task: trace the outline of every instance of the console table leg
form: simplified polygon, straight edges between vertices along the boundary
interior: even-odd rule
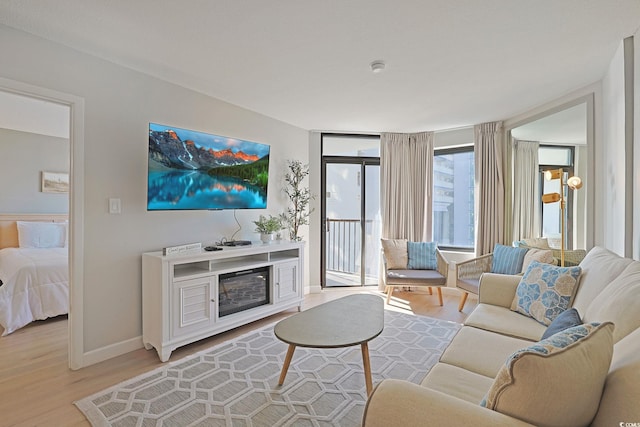
[[[172,352],[172,349],[161,347],[157,349],[158,354],[160,359],[163,363],[168,361]]]
[[[372,387],[371,368],[368,347],[368,343],[364,341],[361,346],[363,361],[364,372],[366,388],[368,397],[371,394],[373,386]]]
[[[284,381],[291,361],[295,350],[296,346],[292,344],[289,344],[283,367],[281,373],[279,380],[278,385],[282,385]]]

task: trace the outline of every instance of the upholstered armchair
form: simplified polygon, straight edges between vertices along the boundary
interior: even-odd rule
[[[443,301],[441,287],[447,285],[448,269],[448,263],[436,246],[432,247],[431,251],[435,258],[435,264],[433,259],[427,265],[420,261],[420,256],[413,256],[412,249],[419,245],[427,245],[431,243],[416,243],[398,239],[394,240],[383,239],[383,258],[385,289],[387,293],[387,305],[391,300],[391,296],[395,287],[404,286],[412,286],[427,287],[431,296],[433,287],[437,287],[440,307],[443,305]],[[407,251],[407,246],[412,248]]]

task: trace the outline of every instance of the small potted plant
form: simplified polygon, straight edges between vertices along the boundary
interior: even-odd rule
[[[274,234],[278,231],[282,229],[282,223],[280,217],[275,217],[270,214],[268,218],[261,214],[257,221],[253,221],[256,226],[255,231],[260,233],[260,238],[263,243],[270,243],[274,238]]]

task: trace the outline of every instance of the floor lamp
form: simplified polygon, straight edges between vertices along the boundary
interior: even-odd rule
[[[583,184],[581,178],[577,176],[568,177],[566,184],[564,181],[564,170],[562,168],[558,169],[545,171],[545,179],[548,181],[558,179],[560,180],[560,193],[547,193],[542,196],[542,202],[546,204],[549,203],[560,202],[561,228],[561,266],[564,267],[565,243],[565,212],[566,208],[565,191],[565,186],[573,190],[577,190],[581,188]]]

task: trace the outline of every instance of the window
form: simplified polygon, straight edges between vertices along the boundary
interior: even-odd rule
[[[475,174],[474,155],[473,146],[465,147],[435,150],[434,155],[433,205],[433,238],[440,248],[470,251],[474,250],[475,232],[474,205]]]
[[[358,157],[367,157],[380,158],[380,137],[376,135],[355,135],[333,134],[322,134],[322,152],[323,156]]]

